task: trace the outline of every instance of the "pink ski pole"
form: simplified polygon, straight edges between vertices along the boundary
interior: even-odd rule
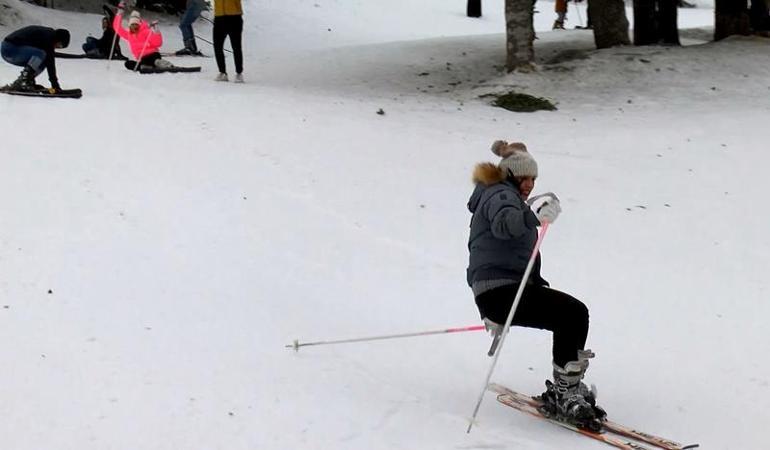
[[[418,332],[398,334],[345,339],[301,343],[295,339],[292,344],[285,345],[286,348],[292,348],[297,352],[300,347],[321,345],[325,345],[360,342],[410,337],[465,332],[486,330],[484,325],[477,325],[475,326],[470,326],[450,328],[439,330]]]

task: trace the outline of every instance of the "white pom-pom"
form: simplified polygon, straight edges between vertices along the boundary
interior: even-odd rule
[[[495,155],[503,157],[502,152],[504,152],[508,144],[506,141],[501,140],[497,140],[491,145],[491,150]]]
[[[493,153],[503,158],[510,156],[516,152],[522,151],[527,152],[526,145],[520,142],[508,143],[506,141],[498,140],[493,143],[491,149]]]

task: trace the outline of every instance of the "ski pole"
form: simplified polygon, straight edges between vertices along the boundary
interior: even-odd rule
[[[143,45],[143,47],[136,62],[136,64],[133,70],[135,72],[137,71],[141,63],[141,61],[144,55],[145,50],[147,46],[149,39],[153,32],[151,28]]]
[[[204,38],[203,38],[196,34],[195,37],[209,44],[213,47],[214,46],[213,42],[210,41]],[[225,48],[222,49],[230,53],[234,53],[230,50]]]
[[[293,348],[296,352],[301,347],[310,346],[325,345],[360,342],[410,337],[430,335],[477,331],[485,330],[485,325],[478,325],[476,326],[470,326],[450,328],[440,330],[417,332],[397,334],[357,338],[322,341],[300,343],[298,340],[294,340],[292,344],[285,345],[286,348]]]
[[[117,41],[118,36],[115,32],[114,35],[110,51],[110,54],[108,58],[108,71],[110,66],[109,62],[112,60]]]
[[[108,58],[108,61],[111,61],[113,56],[117,41],[118,36],[117,33],[115,33],[113,38],[111,47],[110,54]]]
[[[520,282],[514,301],[508,315],[497,345],[496,350],[482,389],[472,415],[467,431],[469,434],[474,423],[490,381],[494,369],[499,358],[500,353],[506,337],[509,331],[513,317],[521,299],[524,289],[533,267],[542,242],[548,229],[549,223],[545,222],[542,227],[521,281]]]
[[[115,18],[108,15],[108,19],[113,19],[109,22],[111,22],[109,25],[111,27],[114,34],[111,47],[109,56],[108,57],[108,62],[107,69],[109,70],[111,60],[112,60],[116,44],[117,44],[118,36],[117,32],[113,25],[114,19]],[[105,11],[109,11],[106,7],[104,5]],[[121,12],[121,16],[122,18],[122,13],[120,9],[119,12]],[[121,26],[122,28],[122,23]]]

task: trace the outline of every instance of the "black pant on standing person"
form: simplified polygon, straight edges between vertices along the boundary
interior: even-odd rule
[[[214,20],[213,35],[213,42],[216,61],[220,73],[216,80],[227,81],[227,74],[224,51],[224,40],[229,37],[235,65],[236,75],[236,81],[242,81],[243,63],[242,47],[241,43],[243,27],[243,19],[241,15],[226,15],[224,16],[216,16]]]

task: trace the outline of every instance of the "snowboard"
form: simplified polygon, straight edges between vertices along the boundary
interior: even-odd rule
[[[82,93],[81,89],[65,89],[55,93],[50,93],[47,89],[43,89],[34,91],[19,91],[8,89],[7,85],[0,88],[0,92],[12,95],[35,97],[65,98],[82,98]]]

